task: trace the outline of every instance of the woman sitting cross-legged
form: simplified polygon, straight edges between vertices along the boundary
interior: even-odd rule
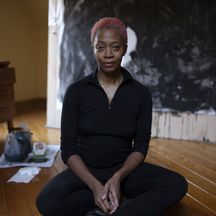
[[[127,50],[127,32],[124,24],[118,18],[103,18],[94,24],[91,33],[91,41],[97,65],[95,72],[70,85],[66,92],[63,104],[61,128],[61,147],[62,159],[67,164],[68,169],[56,175],[41,191],[37,199],[37,206],[41,214],[45,216],[83,216],[93,209],[97,207],[97,215],[130,216],[157,216],[162,214],[167,208],[181,199],[187,193],[187,183],[184,177],[173,171],[148,163],[144,161],[148,150],[151,133],[152,111],[152,101],[150,92],[147,87],[132,78],[131,74],[121,66],[121,61]],[[121,205],[122,197],[128,197],[127,201]]]

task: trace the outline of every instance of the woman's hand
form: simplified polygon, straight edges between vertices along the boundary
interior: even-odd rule
[[[104,195],[105,188],[101,183],[97,183],[94,187],[93,192],[95,204],[107,214],[109,214],[112,209],[110,205],[110,202],[108,200],[108,196],[106,196],[106,199]]]
[[[120,181],[118,177],[119,176],[113,175],[106,183],[104,189],[102,197],[103,200],[108,200],[110,204],[111,208],[109,214],[111,214],[116,211],[119,206],[120,196],[121,198],[120,191]]]

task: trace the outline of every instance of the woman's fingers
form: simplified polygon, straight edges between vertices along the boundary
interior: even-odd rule
[[[115,208],[116,205],[111,191],[110,193],[109,191],[108,196],[109,200],[112,207],[113,208]]]
[[[105,200],[103,200],[105,208],[106,208],[106,213],[111,211],[111,208],[109,203],[107,199]]]
[[[111,211],[109,213],[111,214],[116,211],[116,210],[118,207],[115,203],[113,196],[111,192],[109,192],[109,199],[111,207]]]
[[[111,209],[111,208],[107,199],[107,188],[101,184],[97,184],[93,191],[95,203],[98,207],[106,213],[108,213]]]
[[[110,212],[111,210],[110,204],[109,203],[107,199],[104,200],[100,199],[102,200],[98,200],[96,204],[106,213]]]
[[[104,188],[101,199],[103,200],[107,199],[108,195],[109,187],[110,186],[106,184],[104,187]]]
[[[110,196],[112,200],[112,203],[114,206],[118,206],[119,204],[119,197],[117,191],[115,190],[118,190],[113,188],[112,190],[112,187],[110,191],[109,192],[109,196],[110,194],[109,198]]]
[[[97,203],[97,205],[100,209],[106,213],[107,213],[106,207],[101,203]]]

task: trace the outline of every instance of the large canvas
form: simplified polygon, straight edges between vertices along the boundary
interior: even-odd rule
[[[104,16],[114,16],[120,18],[126,24],[129,35],[129,49],[123,64],[131,73],[133,77],[144,84],[151,90],[153,98],[154,109],[162,111],[189,111],[193,113],[200,111],[207,113],[216,112],[216,27],[215,23],[216,17],[216,0],[155,0],[108,0],[104,1],[98,0],[64,0],[65,9],[64,14],[64,30],[61,44],[60,86],[58,97],[62,102],[67,86],[72,83],[95,70],[96,66],[93,56],[90,41],[90,30],[95,21]]]

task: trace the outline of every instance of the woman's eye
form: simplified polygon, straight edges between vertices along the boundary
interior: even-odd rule
[[[116,51],[118,51],[120,48],[120,46],[113,46],[113,50]]]
[[[104,48],[104,46],[98,46],[95,48],[99,51],[102,51]]]

